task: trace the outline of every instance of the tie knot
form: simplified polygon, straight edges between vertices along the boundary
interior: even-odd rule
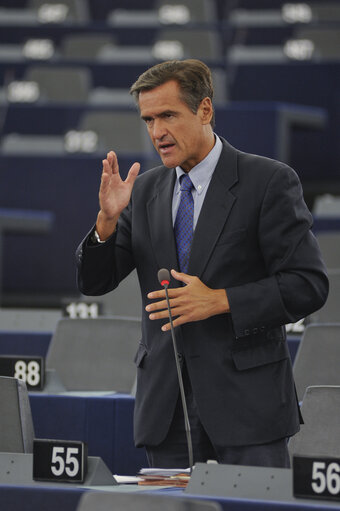
[[[181,178],[180,187],[181,191],[191,191],[191,190],[193,186],[192,182],[188,174],[184,174]]]

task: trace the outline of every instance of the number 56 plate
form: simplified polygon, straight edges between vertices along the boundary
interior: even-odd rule
[[[43,481],[65,482],[78,483],[83,483],[86,475],[87,467],[87,446],[83,442],[77,441],[59,440],[39,439],[35,439],[33,446],[33,479]]]
[[[334,458],[295,456],[293,458],[293,492],[295,497],[301,497],[336,500],[340,500],[340,459]]]

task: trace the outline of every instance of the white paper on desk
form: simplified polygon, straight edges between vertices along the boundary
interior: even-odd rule
[[[141,479],[141,478],[134,476],[128,476],[114,475],[114,478],[118,484],[137,484]]]

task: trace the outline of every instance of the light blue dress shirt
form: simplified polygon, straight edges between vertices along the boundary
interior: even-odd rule
[[[213,148],[203,160],[190,170],[189,175],[194,187],[192,192],[194,203],[194,229],[195,229],[197,222],[211,178],[221,154],[222,148],[222,143],[218,136],[215,135],[215,144]],[[180,183],[179,178],[185,173],[179,165],[176,169],[177,178],[175,182],[172,205],[172,213],[173,225],[174,225],[180,201]]]

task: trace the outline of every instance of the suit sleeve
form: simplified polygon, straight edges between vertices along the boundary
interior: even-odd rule
[[[317,242],[311,231],[312,217],[304,201],[300,182],[295,172],[290,168],[282,164],[275,171],[268,183],[262,201],[258,225],[258,240],[268,275],[263,279],[227,289],[235,335],[241,337],[266,329],[294,322],[312,313],[324,304],[328,294],[328,280],[325,268]]]
[[[77,277],[77,285],[81,293],[92,296],[102,295],[115,289],[122,280],[134,269],[135,265],[131,248],[131,204],[122,213],[118,222],[116,231],[105,243],[99,244],[93,244],[91,241],[91,235],[93,234],[94,226],[78,247],[76,253]]]

